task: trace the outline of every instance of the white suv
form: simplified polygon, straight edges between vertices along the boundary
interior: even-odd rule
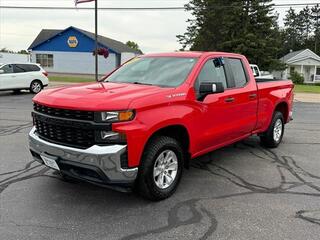
[[[39,93],[44,87],[48,86],[48,73],[38,64],[31,63],[11,64],[0,64],[0,90],[14,90],[16,93],[23,89],[27,89],[34,93]]]

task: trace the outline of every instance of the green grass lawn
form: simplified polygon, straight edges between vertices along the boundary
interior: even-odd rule
[[[92,77],[91,79],[89,78],[76,77],[66,76],[50,76],[49,74],[49,81],[56,82],[70,82],[75,83],[90,82],[94,82],[94,80]]]
[[[320,86],[312,85],[295,85],[294,92],[299,93],[319,93],[320,95]]]

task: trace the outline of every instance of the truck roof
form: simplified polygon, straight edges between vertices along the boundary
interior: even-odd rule
[[[197,58],[209,55],[219,55],[221,54],[226,55],[232,57],[232,56],[237,57],[243,56],[239,54],[238,54],[222,52],[213,52],[195,51],[179,51],[181,52],[176,52],[160,53],[156,53],[146,54],[142,56],[145,57],[184,57]]]

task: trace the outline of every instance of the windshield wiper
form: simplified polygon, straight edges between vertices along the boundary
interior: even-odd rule
[[[153,84],[140,82],[135,81],[137,82],[132,82],[132,84],[145,85],[149,85],[153,86]]]

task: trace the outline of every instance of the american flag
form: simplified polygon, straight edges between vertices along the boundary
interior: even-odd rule
[[[94,1],[96,0],[75,0],[75,5],[80,4],[78,3],[82,3]]]

